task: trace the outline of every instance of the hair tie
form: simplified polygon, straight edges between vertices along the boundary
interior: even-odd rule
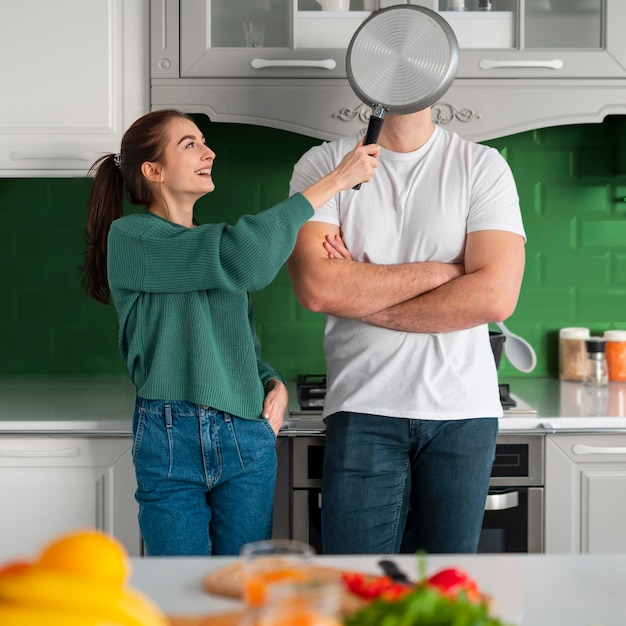
[[[119,153],[117,153],[113,155],[113,159],[114,163],[117,168],[120,168],[121,162],[121,154]]]

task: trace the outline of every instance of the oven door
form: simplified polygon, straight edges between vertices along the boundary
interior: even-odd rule
[[[478,551],[485,553],[520,552],[543,553],[543,520],[544,500],[543,477],[543,436],[532,436],[524,437],[505,435],[499,437],[489,493],[485,506],[485,513]],[[324,436],[298,437],[292,440],[292,497],[291,537],[309,543],[321,554],[321,483],[324,449]],[[410,510],[401,551],[413,553],[410,527]]]
[[[491,489],[487,498],[483,524],[477,553],[543,553],[543,487],[521,488]],[[318,554],[322,554],[321,533],[321,488],[316,488],[293,490],[293,537],[312,545]],[[401,552],[414,553],[410,543],[410,511]]]
[[[478,547],[478,553],[504,553],[508,552],[531,553],[543,553],[543,509],[544,491],[543,487],[509,487],[507,488],[491,488],[486,501],[484,519]]]

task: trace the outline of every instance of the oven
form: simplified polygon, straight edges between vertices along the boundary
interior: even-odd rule
[[[485,505],[485,513],[478,551],[482,553],[540,553],[544,551],[543,534],[544,500],[544,436],[540,434],[500,434],[497,439],[496,454],[492,470],[489,493]],[[320,434],[313,436],[302,436],[288,437],[291,444],[291,537],[311,544],[321,554],[321,483],[324,449],[324,435]],[[410,532],[406,532],[402,551],[413,552],[410,542]]]

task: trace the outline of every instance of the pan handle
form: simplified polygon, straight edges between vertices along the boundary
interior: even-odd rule
[[[384,108],[380,107],[376,107],[374,113],[370,116],[367,130],[364,141],[364,145],[375,144],[377,141],[381,131],[384,120],[383,118],[384,114]],[[353,187],[354,190],[359,190],[361,186],[361,182]]]

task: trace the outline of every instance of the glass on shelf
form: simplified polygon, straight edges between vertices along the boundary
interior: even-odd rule
[[[291,19],[291,0],[246,0],[235,2],[231,0],[212,0],[207,5],[207,9],[210,13],[210,41],[206,41],[206,47],[221,48],[266,47],[286,48],[290,47]]]

